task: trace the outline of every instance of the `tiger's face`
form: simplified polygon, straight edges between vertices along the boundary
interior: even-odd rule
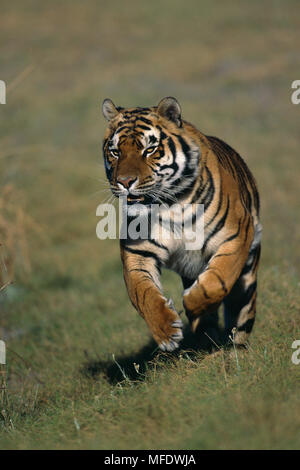
[[[184,193],[193,182],[196,177],[200,152],[190,136],[184,131],[180,107],[175,98],[164,98],[157,107],[147,108],[132,108],[126,109],[117,107],[108,99],[104,100],[102,108],[104,117],[110,122],[103,143],[103,150],[106,172],[113,194],[118,197],[125,196],[128,204],[139,202],[147,205],[156,202],[177,202],[177,197]]]

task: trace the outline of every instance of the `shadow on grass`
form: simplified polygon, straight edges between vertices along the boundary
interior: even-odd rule
[[[81,369],[83,374],[91,378],[97,379],[102,375],[110,384],[115,385],[125,380],[136,381],[141,381],[145,380],[145,375],[147,371],[154,368],[158,369],[170,361],[175,362],[181,355],[185,355],[190,359],[199,361],[202,356],[198,353],[203,353],[203,357],[216,351],[217,347],[222,347],[226,344],[225,339],[222,339],[217,346],[206,336],[199,337],[195,336],[187,326],[184,332],[184,338],[181,343],[179,348],[175,351],[171,353],[164,353],[158,349],[157,344],[152,340],[138,352],[127,356],[119,357],[106,361],[88,359]]]

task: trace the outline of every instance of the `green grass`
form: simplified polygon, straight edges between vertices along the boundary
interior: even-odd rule
[[[16,189],[15,204],[34,220],[38,227],[27,226],[27,241],[32,271],[25,270],[21,252],[17,253],[15,283],[0,293],[0,338],[7,342],[7,391],[2,393],[0,424],[0,448],[18,449],[59,448],[122,449],[299,449],[299,367],[291,363],[292,341],[300,339],[299,318],[300,299],[299,148],[299,106],[291,105],[291,82],[299,77],[299,7],[296,1],[217,2],[168,0],[148,2],[68,1],[61,2],[18,1],[1,7],[0,53],[1,59],[0,77],[8,85],[7,104],[0,106],[0,182]],[[96,206],[107,196],[98,178],[105,179],[100,146],[105,124],[100,112],[100,103],[107,96],[119,105],[152,105],[168,94],[176,96],[182,105],[184,117],[195,124],[205,133],[223,138],[244,156],[258,182],[262,199],[263,249],[259,280],[258,314],[249,352],[235,357],[222,350],[213,355],[181,351],[180,356],[158,354],[146,326],[130,304],[123,281],[117,240],[100,241],[96,237]],[[182,286],[175,274],[164,272],[163,285],[180,311]]]

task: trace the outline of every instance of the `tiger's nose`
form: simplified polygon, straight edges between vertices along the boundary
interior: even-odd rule
[[[132,176],[126,176],[122,177],[118,177],[117,179],[117,182],[121,184],[125,187],[128,188],[135,182],[137,178]]]

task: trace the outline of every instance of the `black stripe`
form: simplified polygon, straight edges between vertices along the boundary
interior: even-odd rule
[[[207,239],[206,239],[202,248],[202,254],[205,250],[207,245],[213,236],[218,232],[224,227],[225,223],[228,213],[230,204],[229,197],[227,197],[227,204],[225,212],[223,216],[220,220],[216,225],[212,232],[209,235]]]
[[[202,291],[203,289],[204,296],[206,299],[210,299],[210,296],[208,295],[206,290],[204,286],[202,285],[201,284]]]
[[[218,215],[221,209],[222,204],[223,200],[223,194],[222,189],[220,186],[219,199],[218,206],[216,211],[212,218],[210,220],[206,225],[207,228],[215,219]]]
[[[137,120],[139,120],[151,126],[153,126],[153,122],[146,118],[142,116],[137,118],[139,119]]]
[[[145,290],[143,296],[143,305],[145,302],[145,297],[148,291],[152,289],[154,287],[151,286],[146,289]]]
[[[176,162],[176,148],[174,143],[172,139],[169,137],[167,142],[170,150],[172,154],[173,160],[171,165],[164,165],[160,166],[159,170],[160,172],[165,169],[167,169],[169,168],[173,170],[173,173],[166,179],[170,179],[178,169],[178,166]]]
[[[133,254],[134,254],[147,258],[152,258],[155,260],[157,268],[160,270],[161,262],[161,261],[156,254],[147,250],[141,250],[129,248],[128,246],[122,244],[124,250],[125,250]]]
[[[159,248],[166,250],[168,252],[169,252],[168,248],[163,245],[162,245],[153,239],[148,239],[147,241],[153,244]]]
[[[248,265],[247,261],[241,273],[241,275],[245,275],[249,273],[249,272],[253,270],[254,271],[257,265],[260,253],[260,244],[253,253],[253,256],[252,253],[249,255],[254,257],[253,258],[252,260]]]
[[[188,145],[181,135],[177,135],[176,137],[177,137],[181,145],[183,153],[187,156],[188,156],[191,150],[190,146]]]
[[[225,284],[223,280],[218,274],[219,273],[216,273],[214,269],[210,269],[211,272],[217,277],[221,284],[223,289],[226,294],[228,293],[228,289],[227,289]]]
[[[250,318],[252,319],[249,319],[242,325],[237,328],[239,332],[240,331],[245,331],[246,333],[250,333],[253,327],[255,320],[255,318]]]
[[[224,244],[228,242],[233,240],[233,239],[237,238],[240,232],[241,226],[241,219],[239,219],[239,223],[237,232],[236,232],[231,236],[225,239],[223,243],[221,244]]]
[[[257,286],[257,281],[254,281],[247,289],[244,293],[243,296],[243,304],[241,308],[249,303],[252,298],[252,297],[256,290]]]
[[[115,134],[117,134],[126,129],[127,130],[131,130],[131,126],[125,125],[124,125],[120,127],[115,131]]]
[[[198,202],[205,205],[205,210],[207,210],[213,199],[215,192],[215,188],[213,179],[212,174],[206,165],[205,169],[207,173],[208,176],[208,180],[203,188],[200,186],[193,197],[192,202]],[[200,201],[198,201],[198,196],[201,196]],[[206,192],[204,192],[206,187],[207,188]]]
[[[224,253],[218,254],[213,257],[213,259],[215,259],[219,257],[226,256],[231,256],[236,254],[236,252],[232,252],[230,253]]]
[[[141,124],[137,124],[137,127],[143,129],[144,130],[148,130],[146,131],[151,130],[151,128],[147,126]]]

